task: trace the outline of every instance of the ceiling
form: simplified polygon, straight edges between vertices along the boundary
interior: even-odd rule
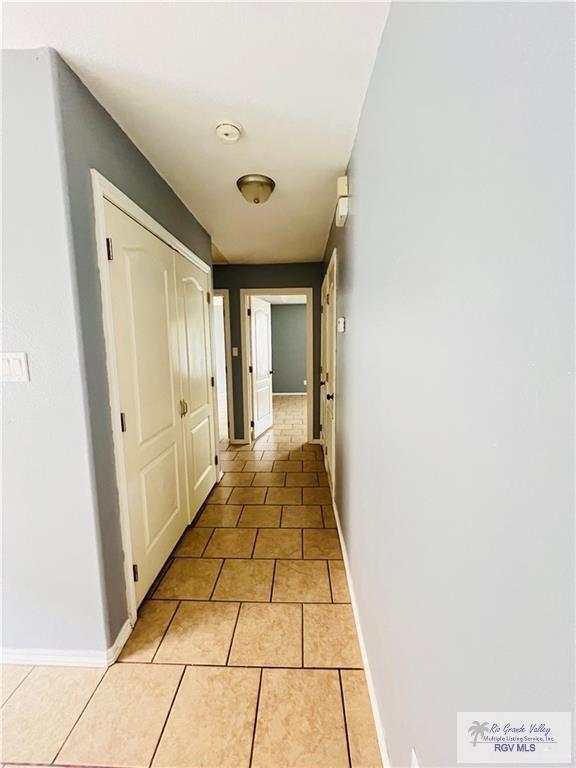
[[[3,47],[10,48],[55,47],[210,233],[222,261],[248,263],[321,260],[336,201],[336,178],[343,174],[348,163],[362,104],[389,7],[387,2],[254,3],[214,2],[122,3],[3,3]],[[235,185],[237,177],[249,172],[266,174],[276,179],[276,190],[265,205],[251,205],[242,198]],[[237,144],[224,144],[215,135],[215,126],[226,119],[240,124],[245,132]]]

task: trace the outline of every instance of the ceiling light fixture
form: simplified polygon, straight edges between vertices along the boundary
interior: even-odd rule
[[[244,198],[249,202],[255,204],[265,203],[269,198],[274,190],[275,186],[274,180],[267,176],[259,174],[248,174],[241,177],[237,180],[237,186]]]

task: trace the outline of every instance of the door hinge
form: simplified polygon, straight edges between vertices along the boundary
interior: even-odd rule
[[[249,365],[249,373],[253,373],[253,366],[251,365]]]
[[[330,294],[327,294],[326,297],[326,304],[329,305],[330,303]]]
[[[108,237],[106,238],[106,242],[107,260],[112,262],[113,258],[113,251],[112,238]]]
[[[327,455],[327,446],[324,446],[324,454]]]
[[[215,385],[215,377],[213,376],[211,376],[211,387],[214,387]]]
[[[254,428],[255,425],[253,420],[251,420],[250,423],[250,427],[253,428]]]
[[[219,463],[219,458],[217,454],[214,459],[215,466],[216,465],[220,464]]]
[[[322,314],[324,310],[324,308],[321,304],[320,311],[321,315]]]
[[[206,295],[207,299],[207,303],[210,304],[211,302],[211,293],[209,292],[208,291]]]
[[[323,425],[321,423],[319,426],[319,430],[321,433],[323,429]]]
[[[123,433],[127,431],[126,424],[126,417],[124,412],[121,412],[120,415],[121,430]]]
[[[132,568],[133,572],[133,577],[135,582],[138,582],[139,580],[139,573],[138,566],[137,564],[133,564]]]
[[[251,314],[251,310],[250,307],[247,311],[247,315],[250,316],[251,316],[252,312]]]

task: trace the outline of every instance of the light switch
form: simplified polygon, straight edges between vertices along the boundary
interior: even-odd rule
[[[10,352],[6,353],[2,353],[2,383],[13,383],[26,382],[30,381],[27,354],[23,352]]]
[[[337,332],[340,333],[344,333],[346,329],[346,318],[344,317],[341,317],[337,318]]]
[[[232,356],[234,357],[238,357],[238,347],[232,347]]]

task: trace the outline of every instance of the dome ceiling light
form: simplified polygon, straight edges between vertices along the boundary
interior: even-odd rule
[[[265,203],[269,198],[274,190],[275,186],[274,180],[267,176],[259,174],[248,174],[239,178],[236,183],[242,195],[249,203],[258,204]]]

